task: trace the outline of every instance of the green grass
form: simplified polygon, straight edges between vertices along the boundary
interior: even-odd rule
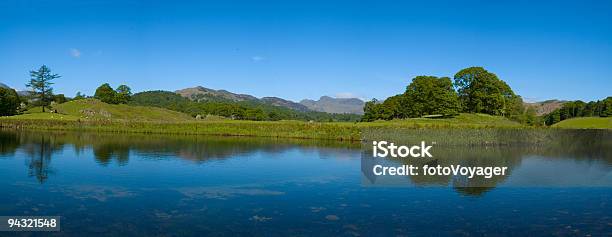
[[[560,122],[553,125],[552,127],[559,128],[583,129],[612,129],[612,117],[578,117],[580,118],[575,118],[564,120]]]
[[[42,113],[42,107],[31,108],[22,115],[15,116],[15,118],[47,118],[56,117],[63,115],[69,120],[73,120],[74,118],[88,120],[136,121],[143,122],[184,122],[194,119],[186,114],[161,108],[140,106],[131,106],[123,104],[117,105],[107,104],[95,99],[82,99],[54,105],[51,109],[46,109],[47,113]],[[52,109],[58,112],[54,115],[49,115],[48,111]]]
[[[16,119],[29,120],[48,120],[69,121],[76,121],[80,119],[81,117],[79,116],[63,114],[49,113],[38,113],[26,112],[26,113],[19,115],[8,117],[3,117],[3,119],[9,119],[14,120],[12,119],[18,120]]]
[[[119,105],[109,105],[93,99],[87,99],[68,102],[53,106],[58,113],[41,113],[41,107],[30,109],[27,113],[20,115],[0,118],[0,126],[4,127],[51,130],[73,130],[171,134],[193,134],[270,137],[299,138],[346,140],[360,140],[363,130],[394,128],[412,129],[428,128],[523,128],[521,124],[507,119],[503,117],[480,114],[461,114],[453,118],[418,118],[399,120],[370,122],[366,123],[338,122],[269,121],[254,121],[232,120],[214,117],[198,120],[188,115],[160,108],[139,106]]]
[[[322,139],[345,140],[360,140],[360,132],[358,127],[349,123],[312,123],[297,121],[255,121],[223,120],[219,121],[193,120],[189,122],[145,122],[123,121],[85,120],[34,119],[24,119],[20,116],[13,117],[4,117],[0,119],[0,127],[23,129],[58,130],[73,130],[103,132],[113,132],[122,133],[126,132],[137,133],[176,134],[220,135],[225,136],[247,136],[270,137],[297,138]]]
[[[364,123],[366,127],[374,127],[381,126],[385,127],[422,128],[514,128],[525,127],[519,123],[500,116],[495,116],[484,114],[469,114],[463,113],[451,118],[414,118],[398,120],[384,121],[377,121],[370,123]]]

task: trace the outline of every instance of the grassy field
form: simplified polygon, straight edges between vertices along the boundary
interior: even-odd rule
[[[612,117],[582,117],[576,118],[568,119],[552,125],[552,127],[559,128],[583,129],[612,129]]]
[[[177,122],[187,121],[193,119],[189,115],[182,113],[161,108],[138,106],[131,106],[123,104],[117,105],[107,104],[95,99],[83,99],[54,105],[52,109],[57,111],[57,114],[64,115],[68,115],[67,119],[74,118],[93,120],[122,120],[139,121],[152,122],[156,121]],[[40,114],[43,108],[37,107],[27,111],[26,113],[33,114],[29,116],[46,116]]]
[[[362,131],[369,129],[400,128],[404,129],[435,128],[523,128],[521,124],[507,119],[503,117],[480,114],[461,114],[453,118],[434,119],[426,118],[420,118],[362,123],[340,122],[269,121],[255,121],[212,119],[195,119],[186,114],[159,108],[122,105],[109,105],[93,99],[88,99],[69,102],[53,106],[53,110],[57,110],[57,113],[39,113],[40,108],[31,109],[26,114],[0,118],[0,126],[12,128],[40,129],[49,130],[77,130],[94,131],[174,134],[195,134],[241,136],[277,137],[347,140],[360,140]]]
[[[359,140],[360,134],[359,127],[351,123],[312,123],[296,121],[277,121],[273,122],[267,121],[246,121],[234,120],[212,121],[203,120],[201,121],[194,120],[187,122],[141,122],[119,121],[83,120],[41,119],[25,119],[23,115],[15,117],[4,117],[0,119],[0,127],[8,128],[27,129],[56,130],[73,130],[103,132],[114,132],[121,133],[125,132],[138,133],[177,134],[192,134],[233,136],[248,136],[271,137],[298,138],[326,139],[343,140]]]
[[[524,126],[519,123],[500,116],[495,116],[484,114],[469,114],[464,113],[452,118],[415,118],[386,121],[376,121],[368,123],[359,123],[363,126],[372,127],[379,127],[377,126],[385,127],[430,128],[518,128]]]

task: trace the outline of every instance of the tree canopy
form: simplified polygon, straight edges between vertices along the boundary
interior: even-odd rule
[[[17,114],[18,108],[20,105],[20,100],[18,95],[16,91],[13,89],[8,88],[0,87],[0,116],[11,116]]]
[[[470,67],[462,70],[455,74],[454,79],[454,84],[461,103],[462,111],[472,113],[483,113],[495,115],[507,115],[522,112],[517,106],[522,106],[522,101],[503,80],[500,80],[495,74],[488,71],[481,67]]]
[[[117,91],[113,90],[112,88],[108,83],[104,83],[96,89],[94,96],[94,98],[98,99],[103,102],[105,103],[112,104],[116,104]]]
[[[432,76],[416,76],[407,87],[405,92],[388,98],[384,102],[380,103],[375,99],[365,104],[364,111],[363,121],[371,121],[379,119],[388,120],[396,118],[402,118],[419,117],[427,115],[434,115],[447,116],[457,114],[459,110],[459,103],[450,78],[446,77],[439,78]]]
[[[439,78],[432,76],[417,76],[407,88],[404,94],[406,98],[406,102],[405,104],[409,106],[407,114],[410,117],[420,117],[426,115],[453,115],[459,112],[459,106],[457,94],[454,90],[450,78],[446,77]]]
[[[363,121],[371,121],[379,119],[387,120],[397,118],[408,118],[435,115],[444,117],[456,115],[460,112],[477,113],[485,113],[493,115],[503,115],[516,120],[526,121],[535,118],[534,112],[525,110],[520,96],[515,95],[511,88],[494,74],[481,67],[471,67],[459,71],[454,77],[454,83],[449,77],[420,76],[414,77],[403,94],[396,95],[388,98],[381,103],[375,100],[365,103]]]
[[[67,102],[68,100],[65,96],[64,94],[58,94],[53,96],[53,100],[54,102],[59,104]]]
[[[131,88],[126,85],[121,85],[117,87],[116,92],[116,103],[123,104],[124,104],[128,103],[131,99],[132,94],[131,89]]]
[[[34,70],[30,71],[30,82],[26,84],[26,87],[32,88],[33,94],[37,101],[42,107],[43,113],[46,105],[47,107],[53,99],[53,88],[50,86],[54,84],[53,80],[62,77],[57,74],[53,74],[49,68],[45,65],[42,65],[38,70]]]
[[[118,86],[116,90],[113,90],[111,86],[107,82],[98,87],[95,92],[94,98],[98,99],[103,102],[110,104],[127,104],[131,99],[132,93],[130,87],[126,85],[122,85]],[[82,97],[82,95],[77,95],[77,97]]]

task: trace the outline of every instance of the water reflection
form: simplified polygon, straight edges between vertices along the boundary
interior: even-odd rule
[[[40,136],[39,137],[30,139],[19,140],[20,144],[19,149],[29,157],[26,161],[28,169],[28,175],[31,177],[35,177],[39,183],[44,183],[53,172],[51,164],[53,154],[62,150],[63,144],[56,141],[52,137]]]
[[[465,176],[440,175],[398,176],[372,176],[371,167],[381,161],[368,159],[371,152],[370,142],[358,143],[306,140],[191,136],[176,136],[141,134],[104,134],[61,132],[0,131],[1,155],[11,155],[18,151],[22,152],[28,157],[27,166],[30,176],[35,177],[38,182],[43,183],[53,174],[52,161],[53,154],[72,148],[76,154],[91,151],[96,162],[103,167],[114,163],[122,167],[128,164],[131,156],[154,160],[178,158],[199,164],[214,160],[222,160],[261,153],[277,154],[295,149],[316,152],[319,158],[348,159],[356,158],[355,154],[362,154],[362,169],[368,184],[383,184],[419,186],[450,186],[462,193],[479,195],[497,186],[504,185],[540,185],[609,186],[612,157],[612,133],[607,131],[559,130],[518,130],[471,130],[411,130],[401,131],[396,130],[392,133],[384,133],[386,138],[391,134],[395,135],[386,140],[399,144],[411,144],[425,140],[436,141],[432,159],[409,159],[403,158],[384,160],[385,163],[421,166],[426,164],[430,166],[448,166],[452,165],[489,167],[487,166],[508,167],[507,175],[488,178],[478,176],[469,179]],[[536,159],[553,160],[545,165]],[[562,182],[561,175],[572,178]],[[563,160],[572,160],[572,165],[561,162]],[[515,177],[514,172],[518,169],[521,173]],[[369,134],[369,139],[378,139]],[[537,172],[529,171],[535,167]]]
[[[420,177],[412,179],[404,177],[400,180],[418,188],[372,188],[361,186],[361,143],[305,140],[132,134],[95,134],[89,133],[5,131],[0,132],[0,211],[0,215],[62,215],[62,236],[198,236],[251,235],[274,236],[368,236],[495,235],[503,232],[519,236],[534,235],[608,235],[612,210],[609,187],[571,188],[515,188],[519,184],[539,182],[547,185],[575,180],[580,185],[582,178],[610,177],[610,136],[600,133],[558,134],[546,133],[516,138],[503,131],[474,131],[485,139],[462,138],[467,134],[460,131],[437,135],[417,130],[403,137],[429,140],[436,139],[440,144],[433,150],[435,159],[423,161],[415,160],[415,164],[497,165],[510,167],[510,176],[488,180],[466,180],[461,177]],[[400,164],[404,160],[390,160]]]
[[[458,129],[444,130],[395,129],[391,131],[379,130],[365,133],[362,149],[361,169],[365,185],[402,186],[450,186],[462,193],[480,195],[497,186],[540,186],[544,187],[557,186],[612,186],[612,146],[612,132],[601,130],[520,130],[504,129],[462,130]],[[506,175],[489,177],[477,176],[470,178],[466,175],[428,175],[406,176],[375,176],[372,170],[374,166],[379,164],[385,166],[412,165],[418,167],[425,165],[447,167],[459,165],[463,167],[508,167]],[[434,158],[373,158],[371,141],[381,141],[382,139],[400,145],[420,144],[422,140],[435,143],[431,152]]]
[[[256,138],[240,137],[175,136],[167,135],[135,134],[119,134],[64,132],[38,132],[5,130],[0,132],[1,155],[14,156],[16,152],[21,151],[28,157],[27,165],[31,175],[35,177],[41,183],[45,182],[52,173],[51,163],[53,154],[67,149],[72,148],[77,155],[84,152],[91,151],[96,162],[103,167],[114,163],[120,166],[128,165],[131,156],[154,160],[163,159],[174,159],[178,158],[196,163],[203,163],[213,160],[222,160],[259,152],[270,153],[277,153],[298,147],[305,150],[310,149],[317,152],[319,157],[348,158],[354,157],[342,150],[359,150],[359,143],[289,139]]]

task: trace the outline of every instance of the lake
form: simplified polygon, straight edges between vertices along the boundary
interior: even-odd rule
[[[433,135],[428,130],[415,130],[414,140],[438,141],[433,151],[438,164],[500,164],[509,167],[510,175],[499,178],[461,182],[459,177],[403,177],[393,181],[392,185],[367,185],[371,180],[363,174],[364,143],[261,138],[108,134],[57,132],[0,131],[0,216],[61,216],[61,232],[52,233],[61,236],[228,236],[243,235],[270,236],[361,236],[532,235],[577,235],[608,236],[612,234],[612,134],[605,131],[537,131],[530,135],[485,131],[440,131]],[[42,236],[50,233],[0,232],[0,236],[11,235]],[[487,138],[481,141],[469,140],[475,136]],[[391,162],[408,163],[402,160]]]

